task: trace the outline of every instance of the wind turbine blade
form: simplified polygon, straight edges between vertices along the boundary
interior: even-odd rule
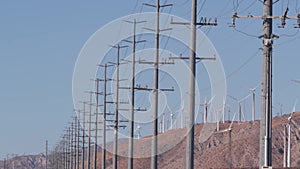
[[[294,104],[292,112],[295,112],[296,111],[297,99]]]
[[[259,82],[259,84],[254,87],[255,88],[250,88],[249,91],[254,92],[256,91],[260,84]]]
[[[236,101],[238,101],[238,99],[230,95],[227,95],[228,97]]]
[[[168,104],[167,103],[167,108],[170,112],[171,114],[172,112],[172,111]]]
[[[243,98],[238,101],[242,102],[241,101],[245,100],[253,94],[249,94]]]
[[[291,122],[296,126],[299,131],[300,127],[300,126],[292,119],[291,118]]]
[[[295,111],[296,111],[295,108],[296,110],[297,101],[298,100],[296,100],[293,107],[291,114],[289,118],[290,119]]]
[[[209,100],[208,104],[212,104],[211,103],[213,100],[215,96],[214,96]]]
[[[256,85],[255,90],[261,85],[260,81],[257,86]]]
[[[183,111],[184,107],[184,99],[182,102],[181,108]]]

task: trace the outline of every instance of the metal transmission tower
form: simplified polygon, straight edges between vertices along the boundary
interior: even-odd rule
[[[134,136],[134,115],[135,111],[143,111],[140,109],[135,109],[135,90],[139,88],[135,88],[135,75],[136,55],[136,44],[144,42],[146,42],[145,40],[137,41],[136,38],[136,30],[137,24],[145,23],[147,21],[138,21],[135,19],[132,21],[124,21],[128,23],[133,24],[133,34],[132,41],[124,40],[125,41],[129,43],[132,43],[132,62],[131,60],[132,66],[132,72],[131,83],[130,87],[126,87],[123,89],[130,89],[131,93],[131,102],[130,113],[130,117],[129,138],[129,143],[128,162],[128,169],[133,169],[133,148],[134,140],[133,142]]]
[[[191,18],[191,22],[186,23],[180,22],[172,22],[172,24],[175,24],[190,25],[191,29],[191,33],[190,52],[190,56],[189,58],[181,57],[178,59],[189,59],[190,63],[190,68],[191,72],[189,80],[189,98],[188,115],[189,113],[187,124],[187,136],[186,155],[186,159],[185,163],[186,169],[193,169],[194,167],[194,137],[195,105],[195,90],[196,68],[196,61],[197,59],[204,60],[206,59],[211,60],[215,60],[215,58],[197,58],[196,51],[196,35],[197,30],[196,26],[198,25],[205,26],[217,26],[217,21],[211,22],[212,23],[208,22],[205,21],[207,20],[202,18],[200,22],[198,24],[197,19],[197,0],[192,0]]]
[[[150,63],[150,64],[154,64],[154,74],[153,89],[154,99],[153,118],[153,127],[152,150],[151,167],[152,169],[156,169],[157,167],[157,145],[158,125],[158,94],[159,86],[158,82],[159,78],[159,51],[160,47],[159,43],[160,37],[160,33],[161,31],[170,30],[170,29],[161,30],[160,27],[160,9],[165,7],[172,6],[172,4],[168,4],[162,5],[160,4],[160,0],[156,0],[156,5],[146,4],[145,2],[144,6],[145,5],[156,8],[156,29],[154,30],[150,29],[148,30],[155,31],[155,58],[154,63]]]

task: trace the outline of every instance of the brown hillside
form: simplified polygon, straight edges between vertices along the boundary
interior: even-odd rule
[[[228,168],[232,167],[237,168],[257,168],[259,159],[259,121],[253,122],[234,122],[232,126],[232,156],[229,155],[229,132],[215,132],[202,143],[199,138],[203,126],[201,123],[195,127],[195,145],[194,149],[195,157],[195,168],[199,169],[208,168]],[[180,136],[185,134],[185,129],[176,129],[159,135],[159,151],[165,152],[159,155],[158,160],[159,168],[170,169],[180,169],[184,168],[185,156],[185,150],[186,140],[179,140]],[[283,116],[273,118],[273,134],[272,138],[273,144],[273,168],[281,168],[283,165],[283,124],[287,122],[289,115],[285,115]],[[292,167],[300,167],[300,133],[297,124],[300,124],[300,112],[293,114],[293,118],[296,124],[292,125],[291,147]],[[135,141],[135,156],[144,157],[151,153],[151,138],[149,137]],[[143,169],[150,168],[150,158],[138,158],[134,160],[135,168]],[[127,158],[123,157],[119,157],[118,168],[127,168]],[[126,143],[119,146],[119,151],[122,155],[126,155],[128,151],[127,145]],[[108,168],[112,168],[112,156],[108,154],[107,161]],[[220,125],[220,131],[228,128],[231,123],[227,122]],[[99,153],[98,165],[100,168],[101,162],[101,153]]]

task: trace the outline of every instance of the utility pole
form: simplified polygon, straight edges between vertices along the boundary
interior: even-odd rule
[[[283,147],[284,151],[283,158],[283,167],[287,167],[286,163],[287,161],[286,146],[286,124],[283,125],[284,128],[283,133],[284,131],[284,135],[283,142],[284,140]]]
[[[69,126],[68,133],[68,137],[69,141],[68,145],[69,143],[68,147],[69,151],[68,153],[69,159],[69,163],[68,161],[69,165],[69,169],[70,168],[74,167],[72,165],[72,139],[71,135],[72,137],[71,133],[71,129]]]
[[[189,100],[188,111],[187,132],[186,153],[185,168],[188,169],[193,169],[194,167],[194,133],[195,113],[195,92],[196,70],[196,60],[215,60],[215,58],[198,58],[196,52],[196,42],[197,30],[196,26],[198,25],[205,26],[217,26],[217,22],[216,18],[215,21],[211,23],[207,22],[206,23],[206,19],[202,20],[198,23],[197,20],[197,0],[192,0],[191,18],[191,22],[172,22],[172,24],[175,24],[190,25],[191,32],[190,53],[190,58],[180,57],[180,59],[189,59],[190,68],[189,87]]]
[[[3,163],[4,169],[6,169],[6,158],[4,158],[4,165]]]
[[[73,152],[74,153],[73,151],[74,145],[73,146],[74,140],[74,136],[73,138],[74,132],[74,124],[72,120],[71,124],[70,135],[70,143],[71,141],[70,146],[70,165],[71,169],[73,169],[74,161],[73,156],[74,156]]]
[[[81,165],[82,167],[80,168],[84,169],[85,167],[85,121],[86,107],[85,109],[87,102],[82,102],[83,104],[82,120],[82,137],[81,135],[82,139],[82,156]]]
[[[145,23],[147,21],[138,21],[135,19],[132,21],[125,21],[132,24],[133,24],[133,36],[132,41],[125,41],[131,43],[132,43],[132,71],[131,84],[129,89],[131,90],[131,98],[130,117],[130,122],[129,133],[130,131],[129,138],[130,136],[129,141],[128,162],[128,169],[133,169],[133,161],[134,135],[134,122],[135,104],[135,67],[136,61],[135,57],[136,53],[136,44],[139,43],[145,42],[145,40],[140,41],[136,41],[136,28],[137,24]]]
[[[102,125],[102,169],[105,169],[106,167],[106,131],[107,131],[106,127],[107,115],[115,115],[111,113],[107,113],[107,103],[115,103],[113,102],[107,102],[107,96],[112,94],[107,93],[107,83],[108,81],[112,81],[112,79],[108,79],[107,76],[107,68],[113,65],[109,65],[105,64],[106,65],[98,65],[104,68],[104,79],[98,79],[98,81],[102,81],[103,83],[103,92],[97,93],[101,95],[103,95],[103,110],[102,117],[103,115],[102,123],[103,127]]]
[[[64,153],[64,169],[68,169],[68,165],[67,160],[68,162],[67,157],[68,157],[67,154],[68,153],[67,150],[67,142],[66,138],[67,140],[67,135],[66,133],[63,137],[63,145],[64,151],[63,149]]]
[[[119,119],[118,115],[119,111],[119,80],[120,82],[119,76],[120,58],[120,49],[127,47],[128,46],[123,46],[117,45],[112,47],[117,49],[117,54],[116,61],[115,66],[116,64],[116,86],[115,103],[115,117],[114,134],[114,138],[113,159],[113,169],[117,169],[118,154],[118,128],[120,127],[118,123],[119,123]]]
[[[102,67],[104,67],[104,79],[102,80],[104,84],[103,85],[103,114],[102,125],[103,125],[102,130],[102,169],[105,169],[106,167],[106,114],[107,116],[106,110],[106,106],[107,102],[106,98],[108,94],[107,93],[107,81],[109,81],[112,79],[107,79],[107,69],[108,65],[106,64]]]
[[[159,82],[158,84],[159,76],[159,51],[160,47],[159,43],[160,39],[160,31],[165,31],[160,29],[160,9],[164,7],[172,6],[172,4],[160,5],[160,0],[156,0],[156,5],[147,4],[143,4],[145,5],[156,8],[156,22],[155,37],[155,55],[154,64],[154,71],[153,90],[154,99],[153,112],[153,128],[152,135],[153,133],[152,140],[152,146],[151,165],[151,169],[157,169],[157,145],[158,125],[158,102]],[[171,30],[169,29],[164,29],[167,30]]]
[[[102,124],[103,122],[102,137],[102,169],[105,169],[106,167],[106,102],[107,90],[106,86],[107,80],[107,65],[105,65],[104,68],[104,82],[103,97],[104,95],[103,104],[103,119]]]
[[[272,58],[273,38],[279,38],[279,36],[273,34],[273,19],[281,19],[281,26],[278,27],[283,29],[286,23],[286,19],[297,19],[298,25],[294,28],[300,28],[300,13],[296,16],[287,16],[288,8],[287,8],[282,16],[273,16],[273,4],[279,1],[272,2],[274,0],[264,0],[260,2],[264,3],[263,4],[263,16],[254,16],[250,15],[246,16],[238,16],[237,12],[234,12],[232,19],[232,27],[235,27],[235,22],[236,18],[248,18],[263,19],[263,35],[259,36],[262,40],[263,44],[262,51],[262,69],[261,92],[261,105],[260,118],[261,116],[260,123],[260,154],[259,167],[272,167]]]
[[[79,154],[78,153],[77,149],[79,148],[77,147],[78,141],[77,143],[78,134],[77,136],[78,130],[77,132],[78,128],[78,124],[79,126],[77,118],[75,115],[74,120],[75,125],[74,128],[74,145],[75,157],[74,155],[75,160],[74,161],[75,165],[75,169],[78,169],[78,160],[77,162]]]
[[[89,110],[89,114],[88,129],[88,135],[89,133],[88,140],[88,154],[87,169],[90,169],[91,161],[91,131],[92,117],[91,119],[92,113],[92,104],[93,106],[92,100],[93,92],[89,92],[90,96],[89,107],[90,105]]]
[[[273,0],[264,0],[263,15],[265,17],[263,23],[263,33],[262,37],[263,41],[262,64],[262,70],[261,93],[261,112],[260,135],[260,166],[272,166],[272,56],[273,40],[274,36],[272,32],[273,29],[272,24],[273,18],[268,16],[273,16]]]
[[[98,137],[98,108],[99,104],[98,102],[99,86],[99,79],[97,79],[95,80],[96,84],[96,94],[95,92],[96,100],[96,104],[95,119],[95,136],[94,151],[94,169],[97,169],[97,147],[98,141],[97,143]]]
[[[79,149],[80,145],[80,110],[78,113],[78,117],[76,118],[77,122],[77,169],[81,168],[79,167],[80,161],[80,147]]]
[[[46,140],[45,149],[45,159],[46,157],[45,169],[48,169],[48,140]]]
[[[67,137],[67,130],[64,130],[65,132],[63,136],[63,157],[64,165],[64,169],[68,169],[68,155],[67,153],[68,149],[67,144],[68,146],[67,142],[68,144]],[[51,167],[49,168],[54,168],[53,167],[53,160],[54,156],[53,158],[54,155],[52,151],[50,155],[51,156],[47,155],[49,156],[48,159],[49,162],[48,163],[48,168],[50,163],[50,165]]]

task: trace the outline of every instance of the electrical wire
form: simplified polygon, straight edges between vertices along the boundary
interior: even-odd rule
[[[182,3],[175,6],[180,6],[181,7],[186,5],[190,0],[187,0]]]
[[[296,40],[300,39],[300,36],[294,38],[293,39],[282,42],[274,45],[274,46],[278,46],[287,44],[292,43]]]
[[[238,67],[233,71],[226,76],[226,78],[227,80],[235,74],[237,73],[244,67],[249,63],[251,62],[249,61],[253,61],[252,60],[256,55],[257,57],[257,55],[260,50],[258,49],[257,51],[246,60],[244,61],[246,62],[244,62]]]
[[[235,27],[234,26],[234,30],[244,35],[251,37],[257,38],[257,36],[255,35],[250,34],[243,31],[239,30]]]
[[[247,7],[239,12],[240,13],[242,13],[248,10],[254,5],[257,3],[257,0],[253,0],[251,4]]]
[[[299,13],[298,2],[298,0],[296,0],[295,5],[295,12],[298,13]]]
[[[231,78],[234,75],[244,68],[247,64],[251,62],[253,58],[255,58],[260,50],[259,48],[254,54],[253,54],[238,67],[230,73],[227,75],[225,79],[227,80]],[[212,86],[209,86],[205,87],[199,90],[201,91],[205,91],[210,89],[211,87]],[[220,83],[224,81],[223,79],[214,84],[215,85],[222,84]]]
[[[133,12],[134,14],[139,3],[139,0],[136,0],[136,2],[133,9],[131,13],[133,14]]]
[[[239,7],[239,0],[233,0],[233,3],[234,11],[238,11],[237,10]],[[236,3],[235,4],[235,2],[236,2]]]
[[[294,37],[298,34],[300,29],[298,28],[296,32],[292,34],[283,34],[279,36],[281,37]]]
[[[206,0],[203,0],[202,4],[201,5],[197,14],[198,15],[200,15],[200,13],[203,9],[206,2]]]

